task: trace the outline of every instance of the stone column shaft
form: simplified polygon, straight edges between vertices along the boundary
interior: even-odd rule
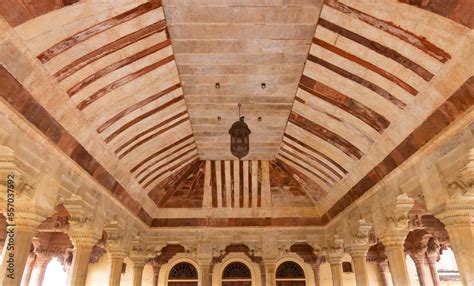
[[[383,286],[391,286],[393,285],[390,271],[387,259],[384,260],[376,262],[377,268],[381,276],[382,280]]]
[[[314,274],[315,282],[315,286],[320,286],[320,263],[312,263],[311,266]]]
[[[428,258],[428,264],[430,269],[430,273],[432,278],[433,284],[435,286],[440,286],[440,281],[436,265],[436,261],[434,261]]]
[[[393,283],[394,286],[403,286],[410,285],[410,282],[406,263],[403,245],[402,243],[397,245],[393,245],[385,246],[385,253],[388,259]]]
[[[454,253],[456,261],[457,266],[459,271],[464,285],[474,286],[474,242],[474,225],[464,224],[465,225],[460,224],[458,225],[446,225],[446,228],[449,235],[450,240],[450,244]]]
[[[159,274],[161,266],[155,266],[154,264],[153,269],[153,281],[152,285],[154,286],[158,286],[158,282]]]
[[[0,285],[7,286],[19,286],[20,284],[30,251],[32,239],[36,232],[36,228],[31,226],[23,227],[19,223],[14,227],[9,227],[9,231],[14,230],[13,235],[11,232],[7,232],[7,236],[3,250],[3,257],[0,272]],[[14,249],[9,250],[9,241],[14,247]]]
[[[30,284],[34,286],[41,286],[43,282],[46,270],[47,267],[51,259],[51,257],[42,255],[38,255],[34,266],[33,268],[31,280]]]
[[[131,259],[133,263],[133,286],[141,286],[142,284],[143,274],[145,263],[145,258],[139,257],[141,258],[131,258]]]
[[[210,282],[209,275],[210,271],[210,267],[209,263],[205,263],[207,264],[201,264],[202,281],[201,285],[204,286],[210,286],[211,283]]]
[[[357,286],[369,286],[369,281],[367,267],[367,253],[369,246],[367,245],[355,245],[351,247],[349,252],[352,258]]]
[[[113,252],[111,253],[110,254],[110,266],[111,264],[109,279],[109,286],[119,286],[120,284],[121,276],[122,272],[122,268],[126,254],[121,252]]]
[[[340,262],[336,263],[330,263],[330,265],[332,277],[333,286],[342,286],[343,284],[342,267],[342,263]]]
[[[23,275],[21,283],[21,286],[28,286],[30,281],[33,269],[34,264],[36,259],[36,255],[34,253],[30,253],[30,254],[28,257],[27,262]]]
[[[356,285],[359,286],[368,286],[369,284],[369,280],[368,275],[366,258],[365,256],[361,257],[360,256],[358,257],[353,257],[353,263],[356,281]]]
[[[90,258],[92,253],[92,249],[93,245],[89,245],[87,246],[83,246],[75,247],[73,253],[73,260],[69,269],[67,285],[70,286],[83,286],[85,285]]]

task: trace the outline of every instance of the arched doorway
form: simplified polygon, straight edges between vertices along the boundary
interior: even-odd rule
[[[250,269],[244,264],[240,262],[233,262],[226,266],[222,274],[222,286],[252,286],[252,277]]]
[[[292,261],[288,261],[279,265],[276,271],[276,286],[305,286],[306,284],[304,271],[300,265]]]
[[[192,264],[186,262],[182,262],[175,265],[170,271],[168,277],[168,286],[198,286],[198,273],[196,269]]]

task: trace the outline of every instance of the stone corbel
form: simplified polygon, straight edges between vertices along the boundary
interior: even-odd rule
[[[363,219],[359,219],[357,223],[357,227],[351,236],[351,243],[347,249],[349,253],[350,253],[352,257],[364,256],[365,257],[368,250],[371,245],[375,244],[375,241],[371,238],[374,236],[369,233],[373,230],[372,225]]]
[[[97,242],[100,238],[102,234],[101,232],[95,231],[94,226],[92,207],[86,204],[84,200],[80,196],[76,195],[72,195],[69,199],[65,200],[63,204],[67,211],[69,212],[70,216],[69,220],[68,233],[72,241],[75,248],[92,248]]]
[[[112,220],[111,222],[104,227],[104,230],[107,235],[106,237],[106,241],[105,245],[108,252],[112,254],[117,253],[123,254],[128,253],[128,248],[130,247],[130,243],[127,242],[126,232],[123,224],[116,220]]]
[[[334,235],[334,237],[329,243],[327,250],[326,260],[331,264],[340,262],[344,255],[344,241],[338,235]]]
[[[474,198],[474,148],[469,150],[464,166],[453,180],[448,183],[448,191],[451,199],[455,199],[459,198],[466,197]]]
[[[187,241],[189,242],[181,242],[180,244],[185,248],[185,252],[193,257],[197,257],[197,243],[195,242],[191,242]]]

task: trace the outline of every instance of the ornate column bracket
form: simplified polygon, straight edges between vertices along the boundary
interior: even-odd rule
[[[410,256],[414,262],[417,272],[420,284],[422,286],[432,284],[429,282],[431,275],[428,276],[424,269],[424,265],[428,265],[427,264],[426,252],[428,248],[427,246],[428,242],[432,235],[421,229],[419,229],[410,232],[407,237],[404,244],[405,250]]]
[[[449,183],[447,188],[451,199],[446,203],[445,210],[436,216],[444,223],[449,236],[451,246],[455,255],[456,261],[462,278],[463,284],[470,285],[470,281],[474,281],[474,260],[471,258],[474,257],[474,246],[472,242],[474,239],[474,148],[469,150],[465,164],[453,181]]]
[[[409,277],[405,259],[404,246],[404,242],[409,230],[409,219],[408,214],[414,204],[414,200],[405,194],[401,194],[397,198],[392,215],[386,218],[386,225],[383,233],[379,238],[385,247],[385,253],[388,258],[394,286],[398,286],[409,285]]]
[[[372,229],[372,225],[364,220],[359,220],[357,224],[357,230],[352,234],[352,238],[351,245],[347,249],[352,258],[353,262],[356,279],[356,284],[359,286],[368,286],[369,282],[366,262],[367,252],[373,241],[371,241],[371,237],[369,234]]]

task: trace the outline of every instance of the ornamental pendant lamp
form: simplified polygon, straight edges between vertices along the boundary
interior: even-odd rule
[[[249,135],[251,132],[247,125],[244,121],[244,116],[240,116],[240,112],[241,104],[238,104],[239,110],[239,121],[235,122],[230,128],[229,133],[231,136],[230,148],[233,155],[239,158],[239,160],[245,156],[249,153]]]

